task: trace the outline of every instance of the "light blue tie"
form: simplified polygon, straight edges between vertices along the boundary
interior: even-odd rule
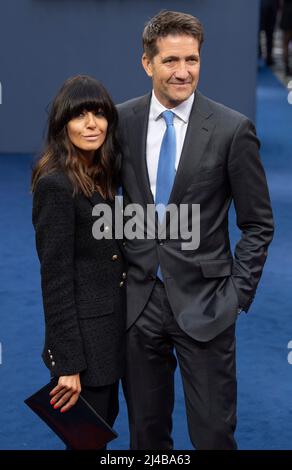
[[[157,211],[160,223],[162,223],[165,213],[165,209],[168,203],[172,188],[175,176],[176,145],[176,140],[175,129],[173,123],[174,114],[170,111],[164,111],[162,115],[166,123],[167,127],[164,134],[160,150],[159,160],[157,173],[156,186],[155,205],[162,204],[164,205],[161,207],[157,207]],[[164,280],[159,265],[157,275],[162,280]]]

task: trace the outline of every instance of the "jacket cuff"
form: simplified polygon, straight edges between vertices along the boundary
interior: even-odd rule
[[[83,354],[79,355],[73,354],[68,359],[64,358],[64,353],[60,354],[55,348],[49,347],[43,351],[42,357],[45,364],[48,368],[53,376],[73,375],[81,372],[87,369],[87,364],[85,358]]]

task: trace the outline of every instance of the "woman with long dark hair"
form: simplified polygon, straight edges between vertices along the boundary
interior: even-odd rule
[[[121,250],[113,232],[114,222],[103,227],[105,237],[94,238],[92,229],[95,219],[92,215],[93,206],[106,203],[114,217],[114,198],[119,182],[120,149],[116,136],[117,112],[107,92],[99,82],[89,76],[78,76],[67,80],[54,99],[50,112],[45,150],[34,168],[32,178],[33,206],[33,222],[36,234],[36,245],[41,267],[41,280],[45,319],[45,344],[42,356],[53,377],[58,377],[58,385],[51,391],[51,405],[65,413],[77,402],[80,392],[107,422],[112,426],[118,413],[118,382],[123,373],[124,360],[125,307],[124,302],[126,273]]]

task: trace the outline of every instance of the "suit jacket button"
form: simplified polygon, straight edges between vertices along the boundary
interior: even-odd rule
[[[122,278],[125,279],[127,278],[127,276],[126,272],[123,272],[122,274]]]
[[[118,259],[118,255],[114,254],[112,257],[112,260],[115,261]]]
[[[119,285],[121,288],[123,286],[124,282],[122,280]]]
[[[51,363],[52,367],[56,366],[55,365],[55,362],[53,360]]]
[[[50,355],[50,359],[53,359],[53,357],[54,356]]]
[[[51,350],[49,349],[48,348],[48,353],[51,354]]]

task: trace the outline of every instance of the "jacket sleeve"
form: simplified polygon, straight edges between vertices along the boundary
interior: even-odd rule
[[[71,191],[60,181],[52,176],[47,176],[40,179],[35,190],[33,201],[33,220],[36,236],[36,246],[41,268],[41,281],[44,311],[45,315],[46,341],[46,349],[43,354],[44,362],[55,376],[75,374],[87,368],[84,354],[82,337],[79,328],[74,293],[74,244],[75,222],[74,202]]]
[[[253,124],[247,119],[243,119],[238,126],[234,135],[229,154],[228,173],[236,214],[237,225],[241,231],[241,238],[235,247],[235,260],[233,268],[233,279],[238,292],[239,305],[247,312],[254,298],[257,286],[266,260],[268,247],[273,237],[274,228],[273,217],[265,173],[260,159],[259,150],[260,145]]]

